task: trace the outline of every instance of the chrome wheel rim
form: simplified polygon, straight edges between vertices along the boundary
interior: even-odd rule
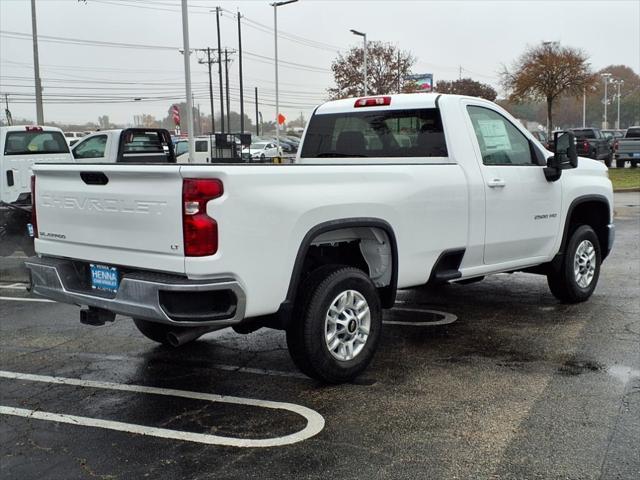
[[[592,282],[595,274],[596,266],[596,254],[594,246],[590,240],[583,240],[578,246],[574,258],[574,277],[577,284],[582,288],[587,288]]]
[[[371,324],[371,312],[367,301],[362,294],[354,290],[346,290],[335,297],[328,309],[325,320],[325,343],[330,354],[339,361],[348,361],[353,359],[361,353],[369,337]]]

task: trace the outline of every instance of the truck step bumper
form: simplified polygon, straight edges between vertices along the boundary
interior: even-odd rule
[[[140,271],[123,273],[117,293],[94,290],[87,286],[78,268],[78,262],[63,259],[33,257],[25,261],[25,265],[30,271],[32,291],[39,295],[59,302],[99,308],[123,315],[167,324],[185,326],[232,326],[241,322],[244,317],[246,298],[243,290],[236,280],[224,278],[212,280],[194,281],[179,276]]]

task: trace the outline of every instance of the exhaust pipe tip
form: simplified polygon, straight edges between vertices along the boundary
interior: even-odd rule
[[[184,327],[168,332],[166,336],[166,340],[169,345],[176,348],[196,340],[205,334],[219,329],[221,327],[212,327],[209,326],[205,327]]]

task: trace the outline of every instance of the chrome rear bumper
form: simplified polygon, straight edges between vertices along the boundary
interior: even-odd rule
[[[231,326],[240,323],[244,317],[246,298],[243,290],[235,280],[222,278],[213,280],[193,281],[179,276],[138,271],[123,273],[117,293],[94,290],[86,286],[86,281],[78,270],[78,262],[65,259],[32,257],[25,261],[25,266],[30,270],[32,291],[41,296],[60,302],[104,309],[119,314],[167,324],[186,326]],[[224,300],[216,304],[218,298]]]

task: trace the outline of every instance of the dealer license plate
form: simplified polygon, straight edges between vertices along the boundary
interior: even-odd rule
[[[108,266],[96,264],[90,264],[91,283],[92,289],[94,289],[112,292],[117,292],[119,284],[119,273],[117,267]]]

